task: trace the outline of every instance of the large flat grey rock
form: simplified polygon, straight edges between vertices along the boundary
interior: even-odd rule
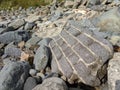
[[[8,44],[12,42],[16,42],[25,41],[29,39],[29,34],[25,31],[9,31],[11,32],[7,32],[0,35],[0,43]]]
[[[71,84],[72,81],[73,83],[76,78],[80,79],[80,82],[82,82],[88,85],[95,86],[100,85],[100,79],[97,77],[98,73],[97,73],[100,68],[101,70],[102,65],[109,59],[113,56],[113,48],[110,42],[103,38],[96,35],[89,27],[85,27],[80,25],[79,21],[69,21],[59,35],[55,37],[51,40],[49,45],[52,53],[52,72],[62,73],[68,80]]]

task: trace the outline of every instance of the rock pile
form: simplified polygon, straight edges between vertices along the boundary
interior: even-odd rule
[[[27,9],[10,10],[1,10],[0,13],[0,90],[119,90],[120,85],[119,70],[119,63],[120,57],[119,59],[120,45],[120,18],[119,20],[120,13],[119,0],[65,0],[64,2],[58,3],[57,0],[52,0],[54,1],[52,4],[35,8],[31,7]]]

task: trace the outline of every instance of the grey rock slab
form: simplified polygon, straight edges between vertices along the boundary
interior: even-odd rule
[[[8,64],[5,65],[0,72],[0,80],[1,78],[0,83],[0,90],[22,90],[24,85],[25,80],[26,80],[29,75],[29,72],[30,66],[28,62],[24,62],[18,61],[20,62],[12,62]]]
[[[51,41],[51,38],[44,38],[37,44],[39,45],[43,45],[48,46],[50,41]]]
[[[94,31],[91,30],[91,27],[84,27],[84,23],[82,26],[80,22],[79,24],[79,21],[76,21],[70,20],[72,21],[68,21],[64,28],[58,36],[53,37],[49,44],[52,55],[52,60],[51,64],[52,72],[55,72],[65,76],[68,80],[69,83],[74,83],[76,79],[76,78],[81,80],[79,81],[82,82],[85,84],[92,86],[99,86],[100,84],[100,78],[96,77],[102,72],[99,73],[97,73],[99,69],[100,70],[102,71],[101,68],[108,59],[112,58],[113,54],[113,47],[111,43],[107,40],[95,34]],[[102,75],[104,76],[106,74]],[[59,73],[60,72],[62,73]]]
[[[113,60],[112,58],[109,62],[108,69],[108,75],[107,73],[108,77],[108,84],[109,90],[119,90],[120,88],[117,87],[120,87],[120,53],[118,52],[119,53],[114,53]]]
[[[24,89],[22,90],[32,90],[36,85],[37,87],[37,83],[36,80],[32,77],[28,77],[24,85]]]
[[[101,15],[97,17],[98,21],[96,24],[97,27],[100,27],[100,31],[120,31],[120,17],[119,19],[120,15],[120,9],[119,11],[120,8],[116,7],[112,9],[106,12],[105,12]]]
[[[22,50],[18,48],[12,43],[11,43],[7,45],[4,50],[4,54],[8,56],[19,58],[21,57]]]
[[[49,58],[49,52],[48,47],[47,47],[43,45],[38,48],[34,57],[34,62],[33,62],[35,66],[35,69],[40,71],[41,70],[45,69],[46,66],[48,62]]]
[[[34,23],[26,23],[25,27],[23,28],[26,30],[32,30],[35,25]]]
[[[17,29],[25,24],[25,20],[21,19],[17,19],[19,20],[16,20],[12,22],[7,26],[10,27],[14,27],[12,28]]]
[[[29,48],[32,46],[37,45],[38,42],[42,40],[42,38],[38,37],[33,37],[29,39],[25,44],[26,47]]]
[[[68,90],[68,88],[65,82],[61,79],[56,77],[52,77],[52,78],[45,79],[42,84],[38,85],[33,89],[31,90]]]
[[[0,35],[0,43],[9,44],[10,42],[14,42],[27,41],[29,39],[30,35],[29,36],[28,32],[24,31],[10,31],[12,32],[7,32]]]

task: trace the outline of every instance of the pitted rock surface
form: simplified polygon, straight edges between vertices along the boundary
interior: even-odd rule
[[[100,84],[100,80],[102,80],[98,77],[98,70],[100,70],[104,63],[113,56],[113,48],[111,44],[106,40],[103,38],[99,37],[92,31],[85,27],[81,27],[78,21],[68,21],[68,22],[65,27],[58,36],[55,37],[51,40],[49,45],[52,53],[52,72],[57,72],[63,75],[67,78],[68,81],[73,82],[77,79],[78,79],[78,82],[82,82],[88,85],[95,86],[101,85]]]

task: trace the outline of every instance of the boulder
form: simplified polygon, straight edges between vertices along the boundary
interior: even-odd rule
[[[40,71],[44,69],[45,69],[46,65],[48,64],[49,58],[49,51],[48,47],[47,47],[43,45],[38,48],[34,57],[34,62],[33,62],[35,66],[35,69]]]
[[[12,31],[4,33],[0,35],[0,43],[8,44],[12,42],[28,41],[26,40],[28,40],[30,35],[29,36],[28,32],[24,31],[20,30],[22,31]]]
[[[30,67],[29,63],[25,62],[17,61],[19,62],[12,62],[8,64],[5,65],[0,72],[0,80],[1,78],[0,83],[0,90],[22,90],[24,85],[25,80],[26,80],[29,75],[29,71]]]
[[[16,20],[12,22],[7,26],[9,27],[13,27],[14,29],[18,29],[19,28],[25,24],[25,20],[21,19],[17,19],[19,20]]]
[[[22,50],[18,48],[12,43],[9,44],[5,47],[4,52],[5,55],[17,58],[20,58],[22,51]]]

